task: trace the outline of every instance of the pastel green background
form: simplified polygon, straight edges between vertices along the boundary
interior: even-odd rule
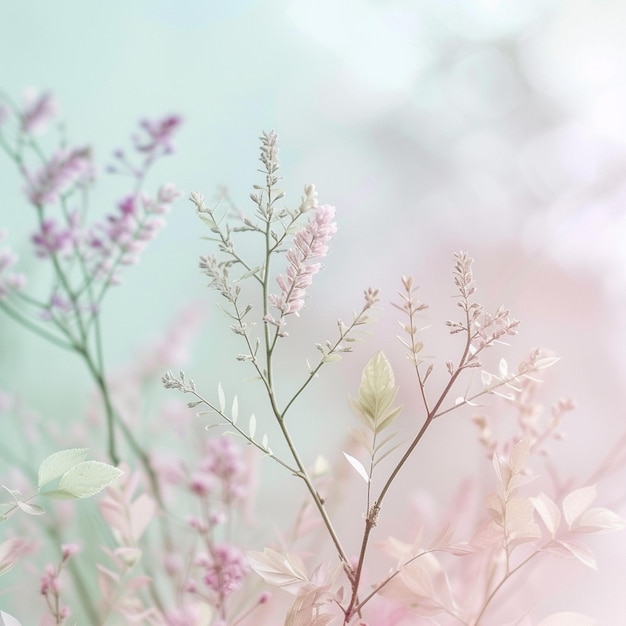
[[[521,357],[525,347],[546,346],[564,357],[557,371],[551,374],[549,400],[574,395],[580,407],[568,428],[567,451],[557,453],[567,469],[584,474],[624,429],[623,419],[625,266],[626,22],[621,1],[338,0],[214,1],[137,0],[104,2],[26,0],[3,3],[0,24],[0,89],[16,98],[28,88],[54,91],[74,142],[93,144],[103,170],[113,149],[126,145],[137,120],[176,111],[186,120],[172,157],[159,163],[150,182],[173,181],[186,193],[196,189],[210,198],[219,185],[227,186],[242,209],[256,176],[259,131],[274,128],[279,132],[288,203],[297,204],[304,183],[316,182],[321,201],[336,205],[339,233],[301,321],[312,326],[293,342],[304,347],[331,336],[336,316],[348,317],[366,286],[381,286],[386,303],[395,296],[401,274],[413,273],[437,320],[452,314],[451,252],[462,248],[474,255],[481,293],[491,307],[505,302],[525,324],[511,354]],[[197,257],[208,251],[189,201],[178,201],[164,230],[108,300],[105,312],[107,358],[113,367],[126,361],[190,300],[206,303],[207,317],[190,366],[211,387],[220,375],[234,384],[238,370],[232,362],[231,339],[197,268]],[[2,318],[0,322],[0,386],[20,392],[38,410],[63,424],[67,412],[85,410],[89,383],[71,355],[60,355]],[[394,343],[394,314],[387,305],[377,336],[335,375],[323,380],[298,430],[310,454],[321,449],[331,454],[337,440],[337,417],[322,406],[325,399],[347,416],[346,391],[356,388],[362,363],[383,344],[401,369],[404,357]],[[615,575],[576,598],[578,608],[608,619],[626,608],[617,590],[624,587],[624,539],[604,554],[604,567]],[[10,163],[0,161],[1,221],[18,251],[35,223]],[[458,424],[435,432],[423,464],[438,462],[442,448],[449,459],[458,459],[472,426]],[[97,193],[99,211],[111,208],[123,187],[103,173]],[[463,466],[450,460],[433,481],[448,490]],[[478,453],[473,451],[470,466],[478,466]],[[409,373],[400,378],[410,388]]]

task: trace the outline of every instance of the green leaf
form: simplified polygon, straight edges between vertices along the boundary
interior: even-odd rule
[[[87,461],[78,464],[65,473],[60,479],[58,487],[59,491],[67,492],[77,498],[85,498],[96,494],[121,476],[123,472],[117,468],[101,462],[95,461]]]
[[[69,470],[84,460],[89,449],[82,449],[69,449],[60,451],[53,454],[46,458],[41,464],[38,471],[38,484],[39,490],[43,486],[61,476]]]
[[[382,351],[378,351],[368,362],[363,370],[359,392],[359,398],[353,404],[362,420],[368,428],[374,432],[379,432],[391,424],[400,411],[401,407],[390,408],[398,391],[390,363]]]

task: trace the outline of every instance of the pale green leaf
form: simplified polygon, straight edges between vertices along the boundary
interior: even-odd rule
[[[221,383],[218,383],[218,394],[219,406],[220,412],[224,413],[225,407],[225,398],[223,389]]]
[[[377,432],[390,425],[399,412],[400,408],[390,408],[399,389],[395,385],[395,378],[390,364],[383,352],[379,351],[367,363],[362,374],[358,401],[352,402],[363,421],[372,431]]]
[[[403,407],[400,406],[393,409],[388,413],[384,416],[379,419],[377,424],[376,433],[380,432],[386,428],[387,426],[391,425]]]
[[[41,464],[38,471],[38,486],[41,490],[41,487],[61,476],[66,472],[84,460],[89,449],[79,448],[81,449],[69,449],[60,451],[53,454],[46,458]]]
[[[334,353],[332,354],[327,354],[323,356],[322,361],[325,363],[337,362],[338,361],[342,358],[340,354]]]
[[[249,421],[249,433],[250,439],[254,439],[254,438],[256,431],[256,424],[257,426],[256,418],[254,414],[252,414]]]
[[[17,501],[17,505],[23,512],[34,516],[38,515],[42,515],[46,511],[40,506],[35,504],[31,504],[21,501]]]
[[[77,465],[68,471],[60,478],[58,489],[67,492],[78,498],[85,498],[96,494],[120,477],[123,473],[120,469],[104,463],[96,461],[86,461]]]
[[[238,416],[238,399],[236,395],[233,400],[231,411],[231,417],[233,424],[235,424],[237,420]]]

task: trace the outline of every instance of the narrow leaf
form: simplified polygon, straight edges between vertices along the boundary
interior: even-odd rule
[[[18,501],[17,506],[24,512],[30,515],[36,516],[37,515],[41,515],[46,512],[41,506],[24,502]]]
[[[257,424],[255,414],[252,414],[249,421],[249,434],[251,439],[254,439]]]
[[[235,396],[233,400],[231,411],[231,416],[233,423],[236,423],[238,416],[238,399],[236,395]]]
[[[345,452],[343,452],[346,459],[363,479],[367,484],[371,481],[364,467],[360,461],[354,457],[350,455]]]
[[[225,398],[223,389],[221,383],[218,383],[218,397],[220,412],[224,413],[225,407]]]

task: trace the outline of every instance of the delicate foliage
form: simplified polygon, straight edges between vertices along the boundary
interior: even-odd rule
[[[283,554],[270,548],[265,548],[264,552],[248,552],[248,560],[252,569],[260,575],[269,584],[280,587],[293,594],[311,590],[313,586],[307,574],[305,566],[301,559],[295,554]]]
[[[57,488],[53,490],[40,491],[41,494],[51,498],[85,498],[96,494],[124,474],[121,470],[105,463],[94,461],[76,461],[80,457],[84,458],[84,450],[62,451],[59,457],[54,458],[50,461],[51,457],[47,458],[49,462],[43,472],[39,472],[40,486],[47,484],[56,478],[60,477]]]
[[[310,342],[314,357],[287,352],[289,333],[306,332],[306,301],[337,229],[335,207],[319,203],[316,186],[306,183],[301,200],[288,208],[281,183],[278,136],[273,130],[260,136],[261,180],[251,188],[251,211],[240,210],[225,190],[210,204],[199,191],[189,194],[210,248],[199,263],[238,343],[237,367],[246,368],[246,388],[214,381],[206,395],[180,368],[200,317],[185,311],[156,345],[114,375],[105,368],[102,305],[107,293],[163,225],[162,217],[179,195],[171,183],[150,194],[144,190],[146,178],[155,161],[172,152],[180,116],[142,121],[128,154],[118,149],[108,172],[130,176],[131,187],[104,216],[92,217],[88,200],[97,183],[93,148],[62,141],[50,148],[39,139],[58,113],[52,96],[42,93],[21,105],[0,101],[0,146],[16,166],[35,223],[30,240],[33,256],[49,268],[52,279],[43,301],[26,292],[26,278],[14,270],[17,258],[6,246],[0,250],[0,310],[54,344],[78,355],[98,391],[84,420],[61,432],[51,420],[23,419],[17,403],[0,394],[0,411],[14,412],[27,434],[27,444],[56,442],[70,433],[75,446],[47,456],[36,472],[26,463],[7,477],[0,513],[9,533],[0,544],[0,575],[16,567],[22,557],[49,539],[61,557],[43,567],[38,583],[25,592],[43,597],[46,614],[40,624],[92,623],[161,626],[248,626],[259,623],[293,626],[351,626],[415,624],[531,624],[540,613],[540,600],[523,581],[553,556],[575,559],[592,568],[598,564],[585,539],[589,534],[616,531],[626,524],[610,507],[591,507],[598,494],[597,481],[624,466],[619,452],[581,485],[575,479],[534,489],[541,469],[573,403],[559,399],[546,414],[535,397],[543,373],[559,359],[536,348],[515,368],[498,351],[519,325],[503,305],[490,314],[478,300],[472,258],[464,251],[455,254],[452,275],[459,319],[444,323],[452,335],[450,353],[440,356],[424,332],[433,322],[411,276],[402,276],[398,302],[400,337],[414,381],[400,406],[393,366],[381,349],[364,366],[357,395],[349,401],[361,424],[338,458],[305,455],[293,424],[303,419],[314,381],[354,351],[381,300],[377,288],[364,288],[362,302],[346,323],[339,318],[330,339]],[[485,484],[465,478],[451,504],[440,512],[417,497],[417,514],[399,516],[405,538],[381,534],[397,484],[412,464],[435,420],[458,418],[470,411],[492,467]],[[273,541],[256,515],[254,466],[252,453],[268,460],[303,487],[290,520],[291,495],[283,497],[283,484],[273,485],[287,506],[271,519],[277,535]],[[31,501],[37,496],[76,500],[101,493],[96,515],[74,521],[72,503],[50,503],[50,512]],[[158,371],[164,388],[187,394],[187,405],[173,400],[159,407],[148,392]],[[579,613],[561,612],[542,618],[541,626],[587,625],[595,622]],[[411,490],[427,486],[428,475],[449,470],[447,449],[429,471],[411,474]],[[111,464],[86,460],[88,437],[102,442]],[[89,525],[92,534],[81,551],[72,536]],[[482,368],[485,349],[495,350],[493,371]],[[324,406],[336,426],[345,422],[336,407]],[[9,614],[0,612],[0,623],[18,623]],[[221,426],[227,430],[214,438],[205,432]],[[412,502],[415,494],[404,488],[399,497]],[[20,456],[4,449],[10,462]],[[85,574],[95,566],[97,581]],[[407,423],[396,419],[403,407]],[[276,599],[266,591],[277,587]]]

